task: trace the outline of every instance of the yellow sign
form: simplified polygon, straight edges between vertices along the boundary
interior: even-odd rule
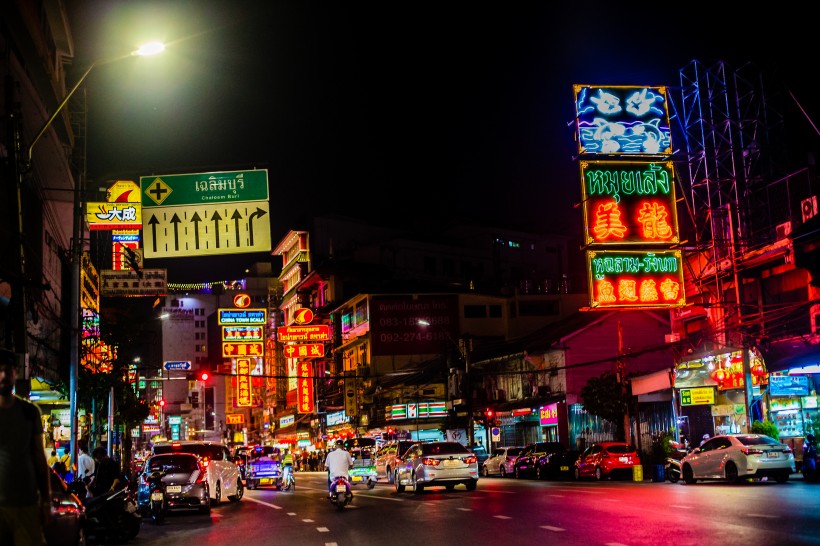
[[[116,202],[120,203],[127,202],[141,203],[140,190],[140,186],[134,181],[121,180],[114,183],[107,191],[107,198],[108,202],[112,203]]]
[[[97,202],[89,202],[87,205],[86,217],[90,230],[105,230],[142,229],[142,211],[140,203],[119,203]]]
[[[154,180],[152,185],[146,190],[145,194],[154,202],[158,205],[161,205],[170,195],[173,191],[173,189],[159,177]]]
[[[152,207],[144,211],[142,221],[145,255],[145,259],[263,252],[270,252],[271,242],[269,218],[270,205],[268,201],[247,201],[231,203],[201,204],[181,206]]]
[[[698,405],[712,405],[715,403],[714,388],[706,387],[701,388],[681,389],[680,393],[681,406]]]
[[[226,424],[244,424],[244,414],[226,414]]]
[[[236,362],[237,379],[236,383],[237,387],[236,400],[237,407],[248,407],[252,405],[253,401],[251,387],[251,371],[250,360],[246,358],[238,358]]]

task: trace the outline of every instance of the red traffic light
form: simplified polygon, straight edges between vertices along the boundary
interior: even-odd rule
[[[488,418],[492,418],[493,416],[493,411],[489,409],[488,408],[485,412],[486,417]]]
[[[200,380],[202,381],[206,381],[209,379],[210,375],[208,372],[202,372],[200,375]]]
[[[162,407],[164,407],[166,403],[165,400],[160,400],[159,402],[159,406]]]

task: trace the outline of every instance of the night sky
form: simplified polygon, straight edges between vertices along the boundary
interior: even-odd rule
[[[305,229],[308,215],[334,213],[408,225],[433,225],[456,218],[527,229],[581,234],[580,184],[573,132],[573,83],[680,86],[679,70],[695,59],[709,64],[719,59],[737,67],[752,61],[790,89],[816,125],[820,117],[814,86],[817,48],[813,19],[796,11],[755,13],[747,2],[715,11],[714,2],[667,5],[586,2],[558,8],[551,2],[475,2],[141,1],[83,0],[69,10],[77,49],[73,70],[78,74],[92,62],[129,51],[149,39],[163,40],[169,49],[159,57],[120,61],[97,67],[86,82],[89,104],[88,177],[91,187],[108,185],[106,181],[150,175],[264,168],[269,170],[273,245],[290,229]],[[169,267],[170,282],[209,281],[237,275],[259,255],[221,260],[222,266],[189,267],[200,260],[176,259],[146,266]],[[820,137],[793,102],[788,105],[787,128],[809,139],[805,151],[820,148]],[[795,155],[805,164],[804,149]]]

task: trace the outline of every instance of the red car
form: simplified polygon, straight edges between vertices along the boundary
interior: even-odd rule
[[[585,477],[593,477],[597,480],[607,479],[618,476],[632,476],[632,467],[641,464],[640,458],[634,446],[623,442],[596,442],[583,451],[575,464],[574,477],[578,479]]]

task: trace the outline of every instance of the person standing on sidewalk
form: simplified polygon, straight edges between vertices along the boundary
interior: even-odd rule
[[[44,449],[41,413],[37,406],[17,396],[13,392],[18,373],[15,354],[7,349],[0,349],[0,544],[7,546],[42,546],[44,542],[43,528],[49,523],[51,510],[50,473]]]

